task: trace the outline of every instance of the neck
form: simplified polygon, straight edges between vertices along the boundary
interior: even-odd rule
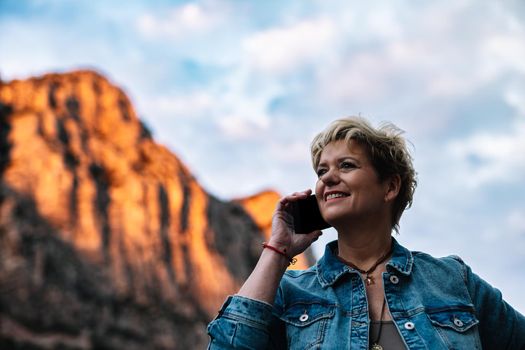
[[[345,260],[350,261],[356,265],[366,267],[373,263],[390,249],[392,243],[391,230],[390,226],[378,223],[374,225],[360,226],[359,228],[356,224],[347,225],[343,228],[336,228],[338,233],[338,255]]]

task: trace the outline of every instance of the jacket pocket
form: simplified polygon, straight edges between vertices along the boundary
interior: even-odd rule
[[[479,322],[472,311],[467,308],[448,308],[450,309],[431,310],[427,310],[427,314],[432,324],[439,334],[449,349],[481,349],[477,327],[476,326]]]
[[[297,302],[289,306],[280,317],[285,323],[289,349],[311,349],[318,345],[322,344],[330,319],[334,318],[336,306],[326,302],[307,301],[303,302]]]

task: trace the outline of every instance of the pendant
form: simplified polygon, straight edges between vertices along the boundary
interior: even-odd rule
[[[370,349],[373,350],[383,350],[383,347],[377,343],[374,343]]]
[[[365,279],[365,282],[367,286],[369,286],[373,284],[374,284],[374,282],[373,277],[367,275]]]

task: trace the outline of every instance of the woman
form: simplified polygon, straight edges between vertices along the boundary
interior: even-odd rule
[[[249,349],[525,349],[525,318],[502,300],[500,292],[475,275],[458,257],[434,258],[425,253],[407,251],[390,234],[398,230],[399,220],[404,210],[411,204],[416,182],[412,161],[399,129],[390,124],[376,130],[360,117],[337,120],[314,139],[311,146],[313,166],[318,176],[315,192],[322,217],[337,230],[338,240],[327,244],[324,255],[316,265],[305,271],[285,271],[291,259],[302,252],[321,235],[321,231],[295,235],[291,216],[287,210],[291,202],[305,199],[312,191],[298,192],[280,199],[274,214],[271,239],[264,246],[260,259],[254,270],[237,294],[227,299],[218,316],[208,327],[211,340],[209,349],[244,348]]]

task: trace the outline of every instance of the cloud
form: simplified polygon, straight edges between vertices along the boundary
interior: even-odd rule
[[[503,71],[504,72],[508,70],[515,70],[520,73],[525,73],[525,32],[521,31],[514,31],[513,33],[505,34],[497,34],[490,36],[484,40],[484,44],[482,48],[482,53],[485,58],[485,74],[493,76]]]
[[[404,94],[410,94],[420,101],[438,98],[458,98],[469,95],[478,88],[492,83],[506,73],[523,73],[525,68],[525,30],[522,23],[508,24],[515,15],[510,8],[484,2],[474,9],[470,0],[452,4],[431,2],[424,6],[383,6],[380,11],[366,6],[359,16],[354,16],[354,24],[345,24],[344,32],[337,32],[346,43],[347,50],[342,51],[332,62],[319,70],[321,96],[337,103],[391,99],[397,100]],[[439,20],[447,17],[447,21]]]
[[[171,124],[180,124],[180,127],[191,128],[193,121],[197,124],[205,121],[209,127],[220,133],[208,136],[217,138],[215,142],[220,143],[220,138],[229,142],[237,142],[259,138],[270,130],[271,118],[265,111],[266,97],[257,97],[251,96],[242,91],[238,91],[243,87],[226,81],[227,89],[221,89],[212,85],[208,85],[196,91],[170,94],[160,94],[150,97],[143,106],[156,124],[161,125],[167,122]]]
[[[138,31],[146,37],[155,38],[161,38],[178,39],[210,31],[218,26],[223,21],[222,13],[213,11],[213,8],[207,8],[202,5],[193,3],[189,3],[182,6],[169,10],[167,14],[156,15],[149,13],[141,15],[137,20],[136,24]]]
[[[383,39],[395,40],[401,37],[404,32],[404,28],[399,21],[399,18],[395,12],[395,9],[391,7],[383,7],[375,11],[371,11],[368,16],[365,26],[370,35],[375,37],[379,37]]]
[[[525,239],[525,208],[520,209],[515,209],[509,213],[506,219],[507,229],[506,231],[510,233],[511,236],[516,236],[516,237],[520,236]]]
[[[214,97],[205,91],[180,95],[160,95],[153,97],[151,101],[147,103],[146,107],[151,114],[158,116],[167,116],[175,118],[198,118],[211,113],[214,103]]]
[[[523,151],[525,148],[525,121],[519,119],[510,133],[506,134],[497,134],[486,131],[479,132],[462,140],[451,141],[446,147],[447,151],[458,164],[463,164],[461,171],[458,172],[458,177],[466,180],[465,184],[471,188],[477,188],[482,185],[490,183],[522,181],[525,176],[525,154]]]
[[[504,94],[504,99],[508,104],[509,106],[513,107],[516,111],[521,117],[525,118],[525,80],[521,80],[523,81],[512,84],[504,91],[503,96]]]
[[[301,139],[303,140],[293,140],[285,142],[273,143],[269,146],[270,155],[274,160],[285,163],[291,164],[306,165],[310,166],[309,149],[309,145],[308,140]]]
[[[238,141],[251,139],[260,135],[260,133],[267,131],[270,125],[270,120],[267,116],[261,115],[254,115],[250,116],[233,114],[217,119],[217,125],[219,129],[226,137],[235,139]]]
[[[299,22],[292,25],[272,28],[265,31],[258,32],[245,39],[243,43],[243,47],[246,55],[246,59],[252,68],[266,73],[281,74],[289,72],[299,68],[304,64],[317,62],[324,54],[332,49],[336,36],[336,29],[334,23],[329,18],[321,17],[321,18],[305,20]]]
[[[340,103],[351,101],[368,101],[383,98],[389,87],[389,79],[394,70],[391,64],[381,53],[371,52],[356,52],[350,57],[340,58],[339,62],[330,66],[329,68],[321,70],[319,76],[319,93],[326,99]]]

